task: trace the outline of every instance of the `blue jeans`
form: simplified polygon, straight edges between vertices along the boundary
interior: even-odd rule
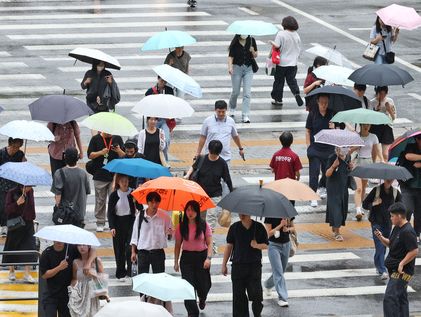
[[[163,151],[165,159],[168,163],[168,154],[170,143],[170,131],[168,126],[166,122],[166,119],[162,118],[158,118],[156,127],[162,129],[165,135],[165,143],[166,143],[165,147]]]
[[[251,91],[251,87],[253,75],[252,67],[244,65],[240,66],[233,64],[233,74],[231,75],[232,87],[232,91],[229,102],[229,109],[232,110],[236,109],[237,105],[237,99],[240,93],[241,83],[243,83],[243,93],[242,112],[242,116],[249,116],[250,108]]]
[[[374,61],[375,64],[387,64],[385,59],[385,55],[383,55],[377,54]]]
[[[288,262],[290,250],[290,242],[286,243],[277,243],[269,241],[268,254],[269,259],[272,269],[272,274],[264,283],[265,288],[271,288],[275,286],[275,288],[278,294],[278,298],[281,300],[286,301],[288,300],[288,294],[285,280],[284,275]]]
[[[407,294],[407,287],[408,283],[401,279],[390,278],[385,292],[383,303],[383,309],[385,317],[409,317],[409,304]]]
[[[384,263],[385,259],[386,248],[375,235],[374,232],[377,228],[380,231],[385,238],[389,238],[389,236],[391,229],[390,227],[376,224],[372,224],[371,226],[373,235],[373,239],[375,246],[374,263],[378,273],[381,274],[385,272],[387,272],[387,270]]]

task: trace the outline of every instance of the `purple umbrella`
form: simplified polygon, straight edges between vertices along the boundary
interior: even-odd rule
[[[356,132],[352,132],[348,130],[330,129],[323,129],[314,136],[315,142],[331,145],[338,147],[347,147],[364,146],[364,142],[361,138]]]

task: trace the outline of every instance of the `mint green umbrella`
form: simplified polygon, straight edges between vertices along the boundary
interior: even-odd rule
[[[233,34],[240,34],[254,36],[262,36],[275,34],[280,30],[271,23],[266,22],[258,20],[240,20],[234,22],[230,24],[226,31]]]
[[[90,129],[107,133],[112,135],[127,136],[131,136],[135,135],[139,132],[134,125],[129,120],[122,116],[116,113],[112,112],[101,112],[93,115],[87,118],[80,123]]]
[[[348,110],[339,112],[330,120],[333,122],[340,122],[358,124],[391,124],[392,122],[388,116],[381,112],[371,110],[363,108],[359,108],[357,109]]]

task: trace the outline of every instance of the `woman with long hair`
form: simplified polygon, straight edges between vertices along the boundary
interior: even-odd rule
[[[324,80],[320,80],[314,75],[313,71],[319,67],[325,65],[329,64],[328,63],[327,59],[320,56],[317,56],[314,60],[312,66],[308,68],[306,79],[305,79],[303,91],[306,96],[308,94],[315,89],[320,87],[324,82]],[[309,97],[305,97],[306,105],[306,110],[309,111],[315,107],[317,107],[317,96],[313,96]]]
[[[370,37],[370,43],[377,45],[379,49],[374,61],[377,64],[386,64],[386,54],[391,51],[392,46],[397,40],[399,32],[399,28],[393,28],[385,24],[378,15],[375,22],[371,30]]]

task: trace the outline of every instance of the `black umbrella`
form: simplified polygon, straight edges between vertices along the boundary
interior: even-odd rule
[[[409,179],[413,178],[412,174],[405,168],[401,166],[397,166],[384,163],[373,163],[365,165],[361,166],[358,166],[351,171],[350,175],[353,176],[366,179],[389,179],[393,180],[393,179],[405,181]]]
[[[341,86],[328,85],[315,89],[305,96],[307,97],[316,96],[320,94],[329,94],[329,108],[336,112],[347,110],[357,109],[362,107],[361,100],[355,94],[352,90],[345,88]]]
[[[288,218],[295,217],[297,213],[294,207],[288,199],[284,195],[269,189],[262,188],[257,185],[249,185],[247,186],[243,186],[238,188],[223,198],[217,205],[222,208],[232,212],[237,213],[260,217],[283,218]]]
[[[400,68],[394,65],[388,64],[368,64],[354,71],[348,78],[358,84],[363,84],[377,86],[404,85],[414,80],[414,79],[407,71]]]

